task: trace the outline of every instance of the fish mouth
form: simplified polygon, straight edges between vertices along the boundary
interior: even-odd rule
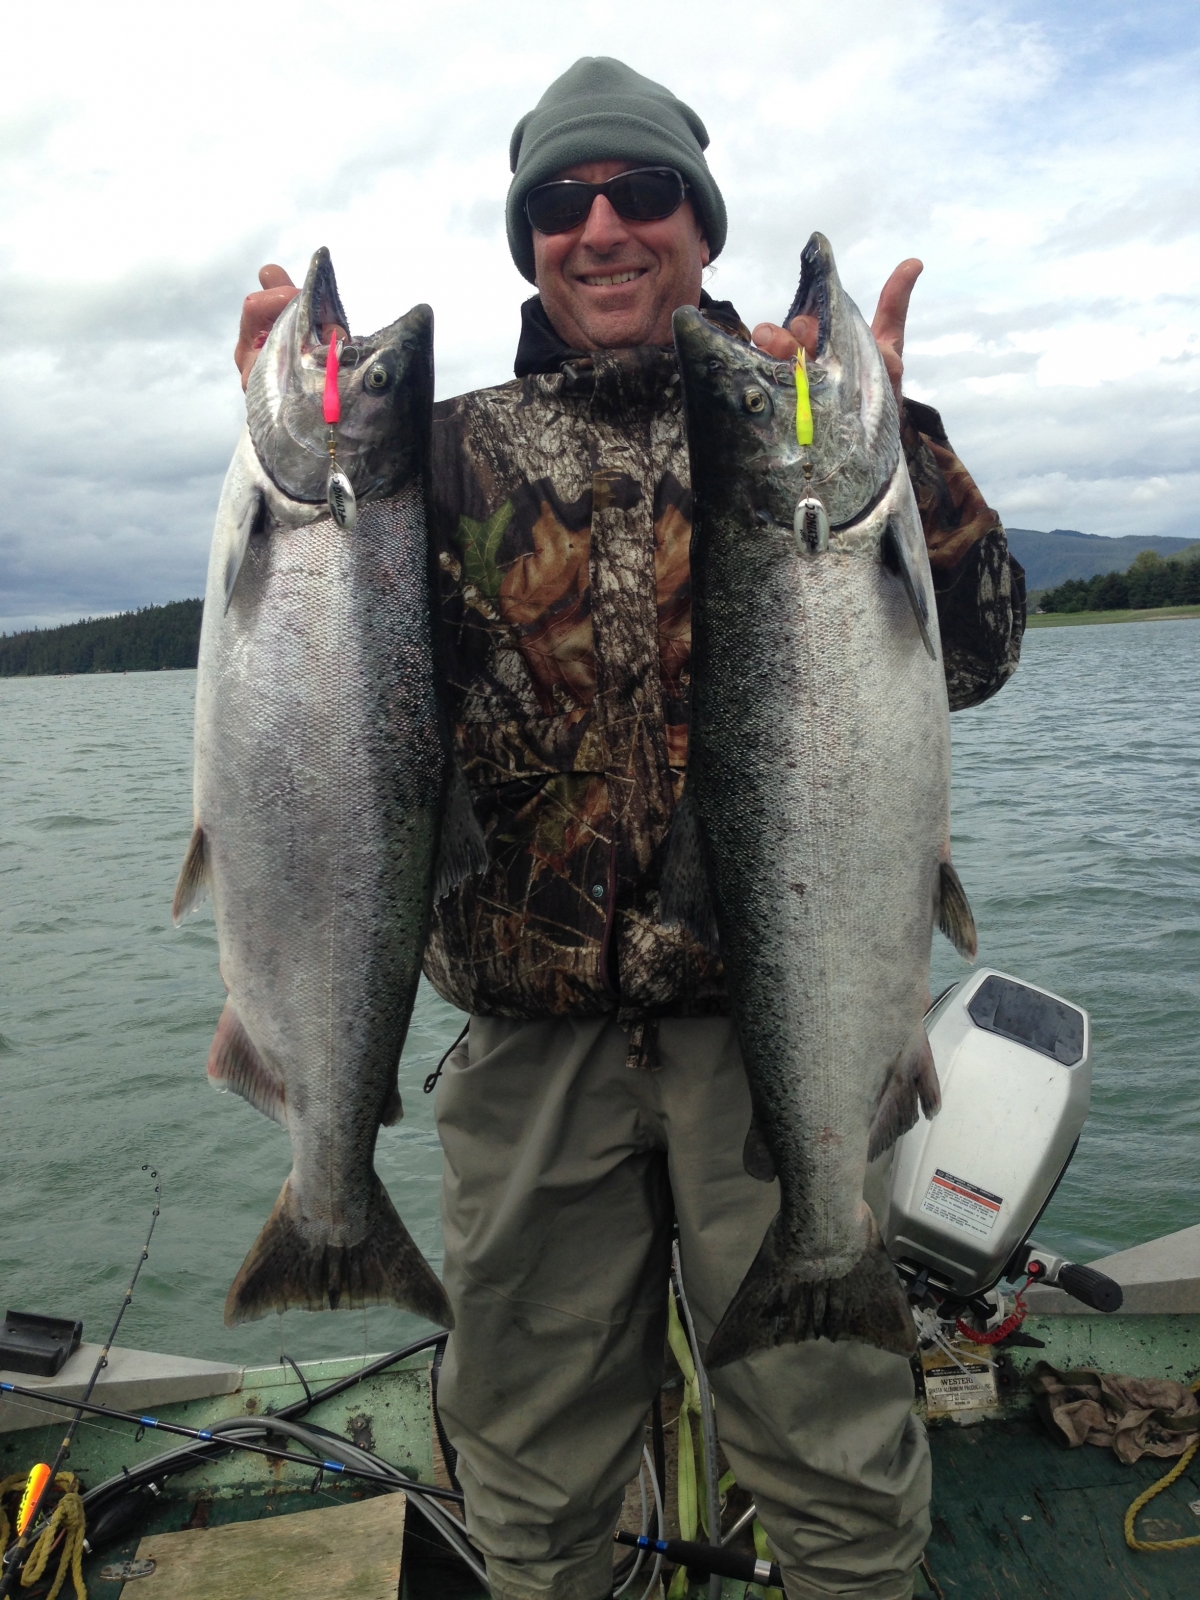
[[[302,357],[328,344],[324,334],[335,326],[343,330],[349,339],[349,321],[341,301],[328,247],[320,247],[313,255],[298,301],[294,334],[298,351]]]
[[[294,501],[316,505],[324,503],[330,467],[330,428],[324,421],[323,399],[329,339],[345,335],[338,365],[342,413],[335,434],[338,462],[360,500],[380,497],[405,478],[425,445],[428,407],[432,404],[432,312],[421,304],[384,329],[350,344],[348,318],[341,300],[327,247],[314,252],[302,288],[278,318],[251,373],[246,395],[248,428],[259,461],[276,486]]]
[[[793,301],[783,320],[783,326],[787,328],[796,316],[803,315],[816,318],[818,325],[817,358],[825,353],[829,345],[832,318],[831,299],[829,285],[835,269],[832,250],[828,240],[820,232],[813,232],[801,254],[801,277]]]

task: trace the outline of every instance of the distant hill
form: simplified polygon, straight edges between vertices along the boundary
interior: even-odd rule
[[[1180,554],[1198,542],[1190,539],[1129,535],[1113,538],[1060,529],[1044,531],[1007,527],[1010,549],[1026,571],[1027,590],[1032,591],[1054,587],[1070,579],[1086,579],[1101,573],[1127,570],[1140,551],[1151,550],[1164,557]]]
[[[140,671],[196,667],[202,607],[201,599],[188,599],[107,617],[89,619],[45,630],[38,629],[0,637],[0,676],[21,676]]]

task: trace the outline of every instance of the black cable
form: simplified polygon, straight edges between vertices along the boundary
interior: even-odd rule
[[[286,1364],[290,1366],[304,1390],[307,1402],[310,1409],[314,1402],[312,1392],[299,1366],[291,1356],[285,1353],[280,1353],[280,1364]]]
[[[334,1382],[317,1392],[310,1401],[297,1401],[275,1414],[286,1419],[295,1419],[305,1414],[310,1409],[348,1390],[367,1378],[375,1375],[393,1365],[440,1343],[444,1344],[449,1335],[447,1330],[442,1329],[431,1335],[427,1335],[387,1355],[381,1357],[363,1367],[356,1372]]]
[[[121,1497],[129,1490],[190,1469],[224,1453],[233,1446],[215,1441],[211,1444],[201,1444],[168,1451],[95,1486],[83,1496],[84,1511],[94,1516],[108,1499]],[[380,1358],[313,1394],[273,1414],[283,1420],[298,1420],[324,1401],[336,1397],[366,1379],[446,1339],[449,1334],[443,1330],[431,1335],[427,1335]],[[245,1422],[265,1422],[272,1414],[268,1413],[261,1417],[245,1417]]]
[[[454,1488],[462,1492],[457,1476],[458,1455],[449,1440],[444,1428],[438,1402],[438,1394],[441,1368],[446,1346],[444,1340],[436,1349],[431,1369],[430,1380],[431,1404],[436,1434],[447,1473]]]
[[[459,1034],[440,1059],[436,1068],[424,1081],[423,1092],[428,1095],[433,1092],[439,1080],[446,1063],[453,1052],[468,1034],[470,1025],[469,1020]]]

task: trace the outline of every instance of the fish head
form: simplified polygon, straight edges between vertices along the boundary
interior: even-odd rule
[[[683,388],[693,485],[699,501],[713,511],[745,509],[746,496],[752,497],[754,513],[761,520],[790,524],[804,470],[795,427],[796,401],[794,362],[776,360],[710,322],[694,307],[682,307],[673,314],[673,329]]]
[[[901,456],[898,412],[888,376],[870,329],[841,284],[827,239],[815,232],[803,251],[801,281],[786,321],[801,313],[817,318],[817,353],[805,363],[813,426],[812,445],[801,446],[796,433],[797,388],[795,362],[775,359],[709,323],[697,309],[686,307],[676,311],[673,324],[683,383],[694,479],[698,473],[715,496],[752,489],[758,518],[791,527],[798,502],[809,495],[821,499],[833,530],[859,519],[890,484]]]
[[[324,502],[330,465],[329,428],[324,419],[324,395],[329,344],[336,328],[350,332],[327,248],[314,253],[303,287],[277,319],[251,373],[247,389],[248,426],[257,456],[274,484],[293,501]],[[338,465],[350,480],[358,502],[392,495],[419,468],[425,453],[433,389],[433,316],[429,306],[419,305],[392,324],[368,337],[340,339],[338,378],[341,416],[334,432]]]

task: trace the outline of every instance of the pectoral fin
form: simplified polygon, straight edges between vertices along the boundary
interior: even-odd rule
[[[489,864],[487,845],[474,806],[466,779],[457,761],[452,758],[446,797],[434,891],[435,901],[439,901],[468,876],[485,871]]]
[[[672,820],[660,890],[660,915],[664,924],[681,926],[703,945],[714,951],[718,948],[718,933],[706,863],[702,829],[686,786]]]
[[[881,545],[881,557],[886,568],[901,579],[925,648],[931,659],[937,660],[937,653],[931,635],[929,610],[923,586],[919,582],[903,540],[902,532],[896,518],[888,517]]]
[[[237,509],[235,530],[229,546],[223,578],[224,585],[225,611],[229,608],[238,576],[243,562],[250,537],[265,507],[265,500],[261,489],[255,484]]]

